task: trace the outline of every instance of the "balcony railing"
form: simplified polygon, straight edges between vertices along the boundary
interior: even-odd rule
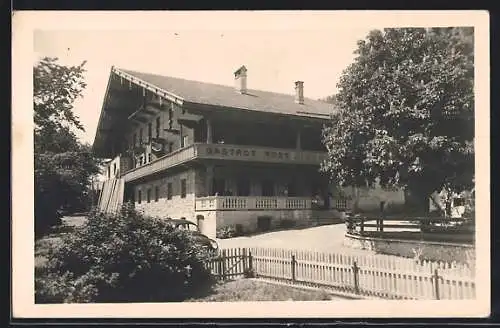
[[[147,164],[130,170],[124,173],[125,181],[130,181],[155,173],[159,172],[194,159],[215,159],[254,162],[319,165],[326,156],[326,152],[314,151],[307,151],[264,147],[231,145],[221,144],[194,144],[165,155]],[[261,206],[273,206],[267,204]]]
[[[312,209],[312,201],[310,197],[282,197],[246,196],[210,196],[208,197],[202,197],[196,198],[195,207],[197,211],[212,210],[284,210],[307,209]]]
[[[191,146],[180,149],[159,158],[149,163],[135,168],[124,173],[124,177],[125,181],[129,181],[133,180],[152,174],[157,173],[180,164],[184,163],[193,159],[196,157],[196,150],[193,144]]]

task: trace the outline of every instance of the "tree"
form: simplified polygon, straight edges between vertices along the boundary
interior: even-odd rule
[[[420,200],[420,205],[428,210],[428,198],[432,192],[444,189],[460,191],[471,188],[474,183],[474,106],[473,79],[474,75],[473,54],[473,28],[396,28],[371,31],[365,40],[359,40],[355,60],[343,73],[338,84],[337,105],[340,110],[323,132],[323,139],[328,151],[328,157],[321,169],[329,174],[332,179],[342,185],[373,187],[377,182],[384,188],[404,188]]]
[[[336,95],[331,95],[324,98],[318,100],[331,104],[335,105],[337,104]]]
[[[35,227],[37,232],[43,232],[45,228],[57,222],[57,211],[64,208],[69,209],[81,208],[86,201],[86,196],[89,191],[89,178],[98,173],[98,161],[92,157],[89,145],[81,144],[72,129],[85,130],[78,118],[73,112],[73,104],[76,99],[81,96],[86,85],[83,76],[85,62],[77,66],[66,67],[57,63],[57,58],[43,58],[34,67],[34,94],[33,98],[34,110],[34,122],[35,196]]]

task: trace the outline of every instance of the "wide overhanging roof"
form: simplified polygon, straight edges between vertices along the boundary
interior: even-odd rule
[[[332,104],[306,98],[303,105],[296,103],[293,95],[250,89],[244,94],[237,92],[234,87],[145,73],[126,70],[112,67],[110,73],[94,141],[93,150],[96,155],[102,157],[112,156],[112,146],[114,138],[119,135],[128,124],[129,120],[139,115],[147,115],[148,108],[141,107],[146,94],[153,94],[174,105],[209,110],[237,111],[262,115],[271,114],[292,118],[316,121],[325,121],[338,111]],[[150,113],[154,114],[155,108],[149,108]],[[140,118],[135,121],[140,122]]]

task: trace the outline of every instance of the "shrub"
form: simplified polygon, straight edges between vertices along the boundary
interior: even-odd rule
[[[197,246],[196,242],[187,231],[174,228],[163,220],[144,216],[125,205],[118,214],[106,214],[92,213],[83,227],[74,233],[64,237],[61,245],[50,253],[47,272],[36,279],[37,302],[117,302],[180,301],[187,297],[198,288],[205,286],[211,282],[210,272],[206,265],[211,256],[208,252]]]
[[[224,239],[236,237],[237,236],[237,232],[235,226],[231,225],[232,226],[225,226],[221,228],[219,228],[216,232],[216,237],[220,239]]]

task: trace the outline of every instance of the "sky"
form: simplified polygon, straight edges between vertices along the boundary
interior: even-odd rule
[[[83,142],[93,142],[107,82],[112,65],[126,69],[234,86],[233,72],[243,64],[247,67],[248,88],[292,94],[294,90],[294,80],[304,80],[304,95],[315,100],[336,93],[336,85],[342,72],[353,60],[357,41],[364,38],[371,28],[338,27],[334,28],[293,28],[288,29],[253,27],[235,29],[234,25],[215,29],[189,28],[189,22],[175,29],[168,28],[169,24],[165,22],[166,29],[144,30],[89,30],[67,29],[35,30],[34,37],[35,61],[42,56],[58,57],[61,64],[75,65],[87,60],[85,78],[88,85],[81,98],[75,104],[74,111],[85,127],[85,132],[77,133]]]

